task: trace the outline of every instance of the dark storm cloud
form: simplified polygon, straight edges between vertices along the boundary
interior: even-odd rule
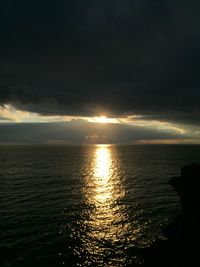
[[[199,81],[200,41],[200,4],[198,0],[184,1],[176,0],[162,1],[148,0],[82,1],[78,0],[70,1],[20,1],[9,0],[0,2],[0,33],[1,37],[0,86],[0,104],[11,103],[19,108],[45,114],[93,115],[101,110],[109,111],[114,115],[137,113],[157,117],[160,112],[162,117],[167,120],[190,122],[197,124],[200,119],[198,108],[200,99]]]

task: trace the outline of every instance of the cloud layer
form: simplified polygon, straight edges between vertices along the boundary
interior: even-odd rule
[[[141,114],[150,118],[198,125],[200,120],[199,104],[200,100],[199,79],[200,63],[200,32],[199,1],[195,0],[187,1],[174,0],[162,1],[148,0],[82,1],[78,0],[72,1],[19,1],[9,0],[0,2],[0,33],[2,41],[0,45],[0,104],[13,104],[16,108],[39,113],[45,115],[59,115],[90,116],[105,112],[115,116],[120,116],[126,114]]]
[[[190,137],[175,131],[169,131],[154,129],[149,129],[148,127],[132,126],[124,124],[105,124],[93,123],[82,120],[73,120],[69,122],[51,123],[29,123],[25,124],[21,123],[13,124],[2,124],[0,134],[0,143],[30,143],[63,144],[94,144],[99,143],[130,144],[151,142],[159,140],[161,142],[173,142],[179,140],[190,142]]]

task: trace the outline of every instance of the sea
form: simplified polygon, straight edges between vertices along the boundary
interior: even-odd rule
[[[180,174],[181,167],[192,162],[200,163],[200,146],[190,145],[86,145],[78,146],[56,145],[0,145],[0,266],[22,267],[39,266],[49,267],[66,266],[72,267],[77,266],[118,267],[133,266],[143,261],[140,251],[149,246],[157,239],[166,239],[161,229],[172,222],[181,211],[179,198],[172,188],[168,184],[169,179]]]

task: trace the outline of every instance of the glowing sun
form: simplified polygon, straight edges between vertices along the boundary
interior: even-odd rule
[[[105,124],[108,123],[119,123],[117,119],[113,118],[108,118],[105,116],[101,116],[97,117],[93,117],[89,119],[90,122],[99,123]]]

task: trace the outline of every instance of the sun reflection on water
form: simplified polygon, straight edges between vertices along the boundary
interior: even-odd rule
[[[141,215],[135,204],[131,203],[130,199],[127,199],[127,182],[126,180],[127,174],[120,156],[119,150],[114,146],[102,145],[88,147],[84,152],[84,158],[80,168],[82,186],[80,190],[80,194],[81,204],[75,207],[74,211],[75,219],[68,223],[67,227],[70,231],[72,254],[78,266],[86,267],[90,266],[103,267],[117,267],[130,265],[133,261],[138,260],[136,255],[133,257],[132,249],[137,246],[138,243],[142,244],[145,228],[144,221],[140,221]]]
[[[87,215],[83,223],[84,227],[87,231],[84,235],[83,240],[84,246],[83,250],[89,257],[87,261],[81,266],[90,266],[90,263],[96,266],[120,266],[125,259],[124,252],[121,248],[121,244],[131,231],[131,225],[126,213],[126,207],[117,203],[123,198],[125,191],[122,185],[122,170],[120,170],[120,166],[116,156],[115,157],[113,147],[105,145],[99,145],[95,147],[93,159],[90,168],[90,175],[87,176],[86,183],[87,184],[85,193],[87,205],[88,204],[93,207]]]
[[[112,177],[114,170],[113,171],[111,152],[107,146],[98,146],[95,155],[94,180],[95,188],[94,192],[94,198],[93,198],[95,206],[100,205],[109,201],[112,201],[113,189],[113,184]]]

